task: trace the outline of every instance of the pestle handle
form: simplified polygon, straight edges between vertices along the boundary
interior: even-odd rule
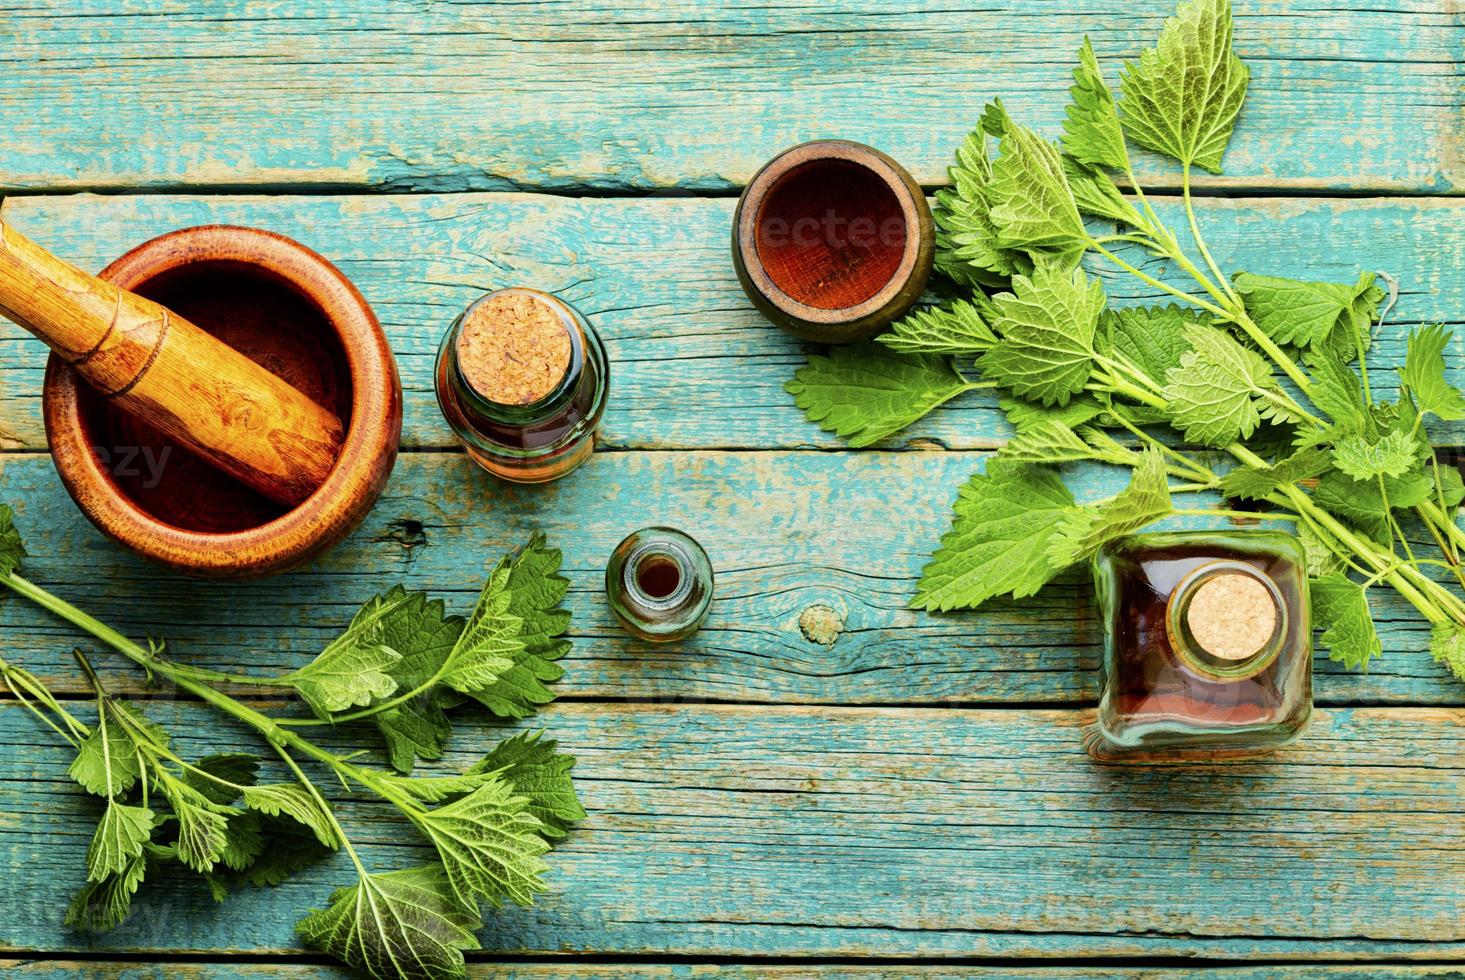
[[[87,274],[56,257],[0,221],[0,313],[36,335],[104,397],[277,503],[294,507],[310,496],[329,474],[341,450],[344,434],[340,420],[331,412],[255,362],[159,304]]]

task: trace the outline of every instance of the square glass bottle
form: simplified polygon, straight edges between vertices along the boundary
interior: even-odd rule
[[[1100,759],[1209,757],[1263,753],[1292,741],[1306,725],[1312,710],[1312,641],[1305,554],[1296,538],[1279,531],[1162,532],[1129,536],[1104,547],[1093,561],[1096,594],[1105,640],[1097,724],[1088,739],[1090,753]]]

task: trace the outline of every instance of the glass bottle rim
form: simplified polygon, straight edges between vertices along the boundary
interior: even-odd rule
[[[640,543],[627,557],[622,568],[622,584],[626,593],[634,598],[637,604],[650,611],[663,612],[675,609],[686,602],[692,591],[695,572],[692,556],[678,540],[662,536]],[[642,564],[648,560],[658,557],[669,559],[676,565],[678,576],[677,586],[664,597],[651,596],[641,587],[639,574]]]
[[[1287,605],[1278,586],[1271,578],[1247,562],[1227,559],[1208,562],[1187,573],[1175,587],[1167,601],[1165,623],[1171,648],[1184,664],[1201,675],[1215,680],[1236,681],[1254,677],[1272,664],[1281,652],[1289,627]],[[1228,662],[1204,651],[1204,647],[1195,639],[1188,622],[1188,614],[1192,600],[1201,587],[1214,578],[1227,574],[1244,576],[1264,586],[1277,616],[1272,633],[1263,647],[1244,659]]]

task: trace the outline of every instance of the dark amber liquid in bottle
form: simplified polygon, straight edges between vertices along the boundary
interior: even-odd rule
[[[1101,728],[1118,743],[1109,748],[1231,747],[1259,751],[1288,740],[1306,722],[1311,706],[1310,623],[1305,592],[1305,571],[1298,557],[1262,547],[1228,545],[1226,535],[1161,534],[1138,537],[1106,554],[1108,582],[1100,584],[1109,633],[1101,705]],[[1229,666],[1190,645],[1179,651],[1170,607],[1172,595],[1199,570],[1228,567],[1255,570],[1275,587],[1280,607],[1275,656],[1249,675],[1243,665],[1236,676],[1223,676]]]

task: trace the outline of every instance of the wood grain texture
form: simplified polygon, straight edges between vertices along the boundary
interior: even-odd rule
[[[919,0],[733,5],[707,0],[480,5],[358,0],[330,5],[182,0],[151,8],[114,0],[79,11],[31,0],[0,11],[0,35],[8,36],[0,103],[8,134],[0,153],[0,186],[45,188],[297,185],[415,190],[610,188],[721,190],[740,186],[774,153],[809,138],[840,137],[870,143],[896,156],[926,185],[937,183],[984,101],[1000,95],[1020,119],[1056,135],[1078,46],[1087,32],[1116,80],[1119,62],[1152,44],[1173,2],[1110,0],[1036,4],[1005,0],[975,6]],[[1251,94],[1228,156],[1226,185],[1447,192],[1462,181],[1460,60],[1465,37],[1458,0],[1394,0],[1361,6],[1343,0],[1249,0],[1237,4],[1237,49],[1252,70]],[[1175,167],[1147,159],[1142,172],[1155,185],[1176,183]]]
[[[1019,968],[991,966],[800,964],[739,964],[578,962],[570,958],[536,962],[470,962],[466,974],[473,980],[736,980],[1042,980],[1278,980],[1450,980],[1465,976],[1465,968],[1398,965],[1370,965],[1278,964],[1248,967],[1190,968],[1083,966],[1052,967],[1026,966]],[[266,963],[211,963],[174,959],[152,964],[74,959],[33,961],[0,959],[0,969],[18,980],[58,980],[63,977],[90,980],[251,980],[258,978],[343,978],[351,975],[338,967],[277,961]]]
[[[382,321],[399,362],[405,394],[404,447],[440,447],[454,444],[431,391],[432,364],[440,341],[452,318],[487,289],[526,284],[554,292],[590,316],[604,338],[612,363],[612,390],[603,428],[603,445],[622,448],[842,447],[842,443],[806,421],[781,387],[803,361],[804,346],[761,318],[739,288],[729,251],[732,201],[704,199],[582,199],[500,194],[413,197],[258,197],[86,196],[10,198],[2,212],[17,228],[84,268],[98,268],[140,240],[181,226],[217,222],[253,225],[281,232],[321,252],[357,284]],[[1407,324],[1421,322],[1465,323],[1465,200],[1433,198],[1404,200],[1282,199],[1204,200],[1200,219],[1223,267],[1352,283],[1361,269],[1383,270],[1398,277],[1401,297],[1379,337],[1372,378],[1381,392],[1393,388]],[[0,321],[0,446],[43,448],[39,401],[42,354],[17,328]],[[988,393],[975,391],[884,444],[992,448],[1010,433]],[[1095,265],[1116,305],[1165,299],[1129,275]],[[1465,385],[1465,338],[1455,338],[1447,352],[1451,378]],[[1160,208],[1177,229],[1185,222],[1172,200]],[[1465,426],[1439,431],[1443,441],[1465,443]],[[1183,282],[1151,261],[1147,270]]]
[[[479,938],[492,952],[711,956],[759,954],[872,957],[1199,956],[1298,958],[1357,956],[1465,960],[1465,803],[1458,791],[1465,754],[1465,713],[1458,709],[1358,709],[1321,712],[1306,740],[1265,762],[1151,769],[1096,767],[1080,747],[1081,712],[608,705],[558,705],[541,721],[578,759],[575,781],[591,816],[556,852],[549,890],[533,909],[498,913]],[[66,894],[82,880],[86,839],[98,805],[67,781],[68,753],[22,709],[0,708],[0,735],[14,753],[0,782],[0,870],[14,900],[0,924],[0,948],[277,953],[294,948],[291,924],[350,874],[342,856],[269,891],[242,891],[220,909],[191,881],[163,878],[140,894],[133,918],[104,938],[79,937],[57,925]],[[339,815],[369,866],[383,869],[424,860],[428,852],[380,805],[345,802]],[[199,706],[160,701],[146,707],[186,757],[253,743]],[[452,766],[464,767],[493,740],[465,724],[452,740]],[[341,732],[321,738],[341,747],[357,741]]]
[[[452,610],[467,614],[491,562],[541,527],[565,553],[575,642],[559,692],[577,698],[849,703],[1083,703],[1097,698],[1096,671],[1101,647],[1087,575],[1076,569],[1029,601],[994,601],[978,611],[933,616],[904,608],[927,556],[949,524],[948,502],[983,457],[975,453],[600,453],[564,481],[541,488],[512,488],[493,482],[459,454],[407,454],[366,524],[336,549],[301,571],[257,583],[188,582],[124,554],[89,526],[59,489],[48,458],[26,454],[1,458],[0,499],[13,502],[31,554],[24,574],[133,637],[165,635],[172,655],[198,666],[270,674],[295,669],[334,639],[365,599],[397,582],[444,597]],[[603,568],[614,546],[631,530],[658,522],[681,527],[705,545],[717,574],[716,596],[708,621],[696,637],[666,649],[634,641],[616,625],[603,596]],[[1463,703],[1465,688],[1429,657],[1426,622],[1389,590],[1372,595],[1385,652],[1367,673],[1349,672],[1318,655],[1319,702]],[[70,692],[84,691],[69,652],[81,635],[44,612],[18,601],[0,604],[0,625],[9,655]],[[1097,467],[1072,471],[1081,500],[1117,491],[1124,474]],[[832,638],[800,621],[810,609],[838,624]],[[140,679],[124,665],[120,680],[135,687]]]

